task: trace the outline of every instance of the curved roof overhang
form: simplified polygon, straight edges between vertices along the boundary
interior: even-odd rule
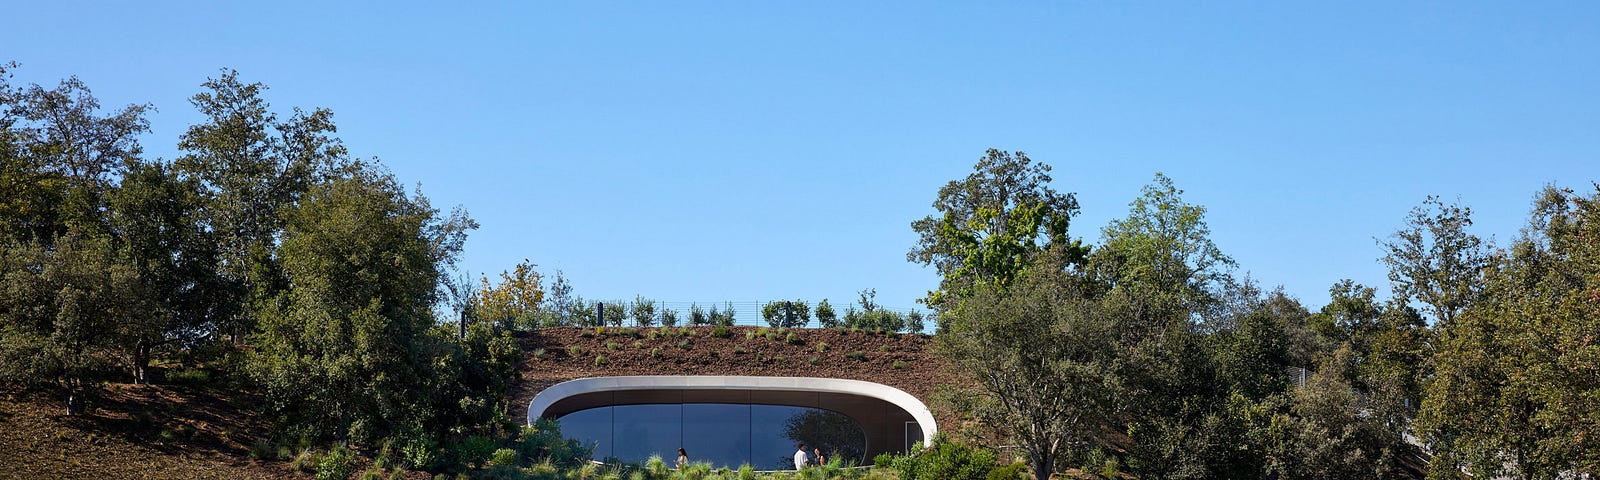
[[[932,439],[937,430],[934,417],[923,402],[900,389],[876,383],[856,380],[806,377],[719,376],[617,376],[583,378],[560,383],[547,388],[536,395],[530,403],[527,417],[530,424],[544,415],[551,406],[564,399],[575,396],[603,392],[666,390],[728,390],[823,393],[852,395],[876,399],[889,403],[907,412],[919,425],[925,442]]]

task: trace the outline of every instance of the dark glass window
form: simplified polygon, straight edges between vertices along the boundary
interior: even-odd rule
[[[691,461],[734,468],[746,463],[763,470],[792,469],[796,443],[806,443],[808,452],[818,448],[830,457],[860,464],[864,461],[865,435],[860,425],[845,415],[828,410],[806,407],[740,404],[651,404],[597,407],[568,414],[559,418],[563,435],[595,447],[595,458],[627,462],[641,462],[656,454],[670,465],[676,458],[677,448],[685,448]]]

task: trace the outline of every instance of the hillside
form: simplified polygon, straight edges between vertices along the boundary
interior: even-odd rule
[[[291,468],[288,462],[251,460],[248,445],[265,435],[264,425],[243,414],[236,402],[249,400],[240,396],[173,386],[112,384],[95,404],[97,408],[91,415],[65,416],[59,401],[37,395],[10,394],[0,397],[0,425],[0,478],[204,479],[223,478],[248,479],[292,478],[310,477]]]

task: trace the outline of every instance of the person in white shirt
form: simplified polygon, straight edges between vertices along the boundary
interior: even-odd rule
[[[796,470],[802,470],[805,466],[809,464],[809,455],[805,450],[805,445],[802,443],[797,445],[797,450],[794,455],[794,461]]]

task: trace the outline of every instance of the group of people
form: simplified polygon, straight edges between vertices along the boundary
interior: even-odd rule
[[[800,470],[809,465],[819,466],[825,464],[826,460],[819,448],[813,450],[813,453],[809,454],[805,451],[805,444],[799,443],[797,446],[797,450],[794,455],[795,470]]]
[[[814,449],[811,453],[806,452],[804,443],[799,443],[793,458],[796,470],[800,470],[808,466],[819,466],[826,464],[826,459],[819,448]],[[685,448],[678,448],[678,457],[675,464],[677,469],[681,470],[689,464],[689,460]]]

